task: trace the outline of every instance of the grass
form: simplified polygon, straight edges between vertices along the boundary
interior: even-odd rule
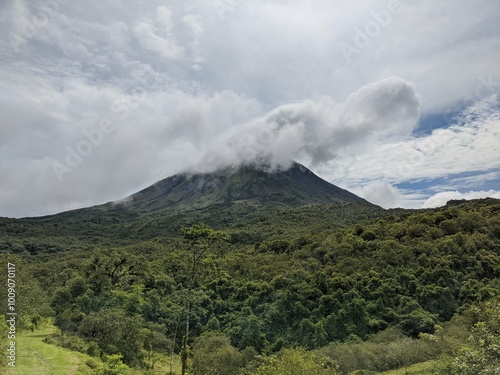
[[[382,375],[407,375],[405,374],[412,375],[432,375],[433,373],[432,371],[435,361],[428,361],[426,362],[418,363],[407,368],[409,369],[404,368],[400,368],[400,369],[383,372]]]
[[[40,330],[33,332],[23,332],[17,336],[16,341],[17,354],[16,359],[16,368],[7,368],[6,375],[87,375],[91,375],[92,371],[85,363],[89,356],[53,345],[44,343],[43,339],[56,333],[56,328],[53,326],[48,326]]]
[[[97,363],[101,362],[97,359],[87,355],[51,344],[45,343],[43,340],[58,333],[58,329],[52,325],[48,325],[34,332],[21,332],[16,339],[16,368],[6,368],[5,375],[91,375],[95,374],[95,370],[91,369],[86,363],[87,361]],[[147,371],[138,369],[130,369],[129,375],[146,375],[168,374],[170,370],[170,357],[156,353],[157,358],[155,368],[156,369]],[[174,358],[173,369],[173,374],[180,374],[180,358],[177,354]]]

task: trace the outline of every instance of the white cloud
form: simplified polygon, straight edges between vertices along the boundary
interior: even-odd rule
[[[400,140],[392,141],[383,140],[372,143],[370,148],[361,149],[349,149],[342,152],[334,162],[330,174],[335,181],[355,186],[363,181],[375,180],[382,177],[393,183],[431,179],[460,173],[493,170],[500,168],[500,113],[496,111],[500,106],[499,96],[494,95],[486,100],[481,101],[466,110],[457,118],[457,122],[447,128],[441,128],[434,130],[431,134],[417,137],[409,136]]]
[[[22,0],[13,0],[12,3],[12,18],[11,16],[12,27],[11,31],[15,36],[15,34],[20,35],[24,32],[24,28],[26,27],[26,21],[29,16],[29,12],[26,3]]]
[[[132,193],[162,178],[186,169],[192,165],[204,149],[234,124],[260,113],[261,109],[256,101],[228,91],[211,94],[190,95],[178,90],[169,92],[141,91],[137,94],[129,94],[110,87],[95,87],[78,80],[67,81],[63,91],[57,91],[47,79],[23,80],[13,76],[4,80],[0,98],[8,97],[14,100],[0,100],[0,110],[9,115],[4,117],[5,124],[24,124],[22,129],[5,125],[1,126],[0,153],[0,212],[4,215],[24,216],[58,212],[62,209],[75,208],[117,199]],[[66,161],[71,150],[78,151],[79,145],[89,141],[88,133],[100,128],[102,121],[111,121],[114,131],[103,135],[98,145],[93,146],[89,155],[83,155],[75,168]],[[61,183],[52,167],[55,162],[70,166],[70,171],[61,171]],[[29,135],[36,138],[38,142],[33,142]],[[37,185],[36,193],[31,189]]]
[[[481,184],[499,170],[499,135],[498,96],[500,88],[499,41],[500,3],[492,1],[401,2],[401,10],[348,62],[339,44],[352,43],[358,29],[364,30],[376,13],[388,8],[387,0],[372,0],[354,4],[350,2],[260,0],[235,3],[221,20],[210,1],[170,2],[159,0],[144,2],[105,1],[61,2],[41,25],[29,26],[44,8],[34,1],[8,0],[0,10],[0,174],[0,215],[26,215],[47,213],[117,199],[156,180],[205,160],[205,168],[265,158],[280,166],[293,157],[314,168],[322,177],[357,190],[384,205],[413,205],[423,200],[417,192],[396,189],[398,183],[427,180],[468,172],[482,177],[466,180],[455,189],[489,190]],[[82,131],[92,129],[107,116],[113,119],[118,127],[60,184],[45,159],[64,160],[67,146],[75,147],[82,139]],[[454,123],[425,135],[415,135],[419,115],[442,114],[464,108],[477,103],[463,112]],[[21,41],[17,49],[13,48],[12,40]],[[31,188],[36,182],[37,191],[34,195]]]
[[[387,209],[400,207],[411,208],[419,208],[422,203],[423,196],[420,194],[405,192],[392,185],[386,181],[379,180],[377,181],[373,181],[361,187],[344,187],[349,190],[372,203],[373,203]]]
[[[491,97],[478,101],[465,109],[456,117],[456,122],[447,128],[436,129],[430,134],[418,137],[411,135],[393,140],[386,138],[372,142],[366,147],[351,147],[341,150],[335,158],[318,168],[320,174],[337,184],[351,190],[370,201],[386,208],[393,207],[418,208],[444,204],[450,199],[457,199],[459,192],[449,193],[450,186],[461,189],[474,188],[477,192],[471,191],[462,197],[484,197],[484,191],[480,190],[484,183],[497,179],[500,168],[500,116],[498,112],[500,101],[496,94]],[[412,182],[421,187],[424,182],[447,177],[456,176],[444,182],[427,188],[441,193],[431,197],[418,191],[402,191],[393,186],[396,184]],[[464,173],[474,173],[474,176],[463,176]]]
[[[286,166],[291,159],[302,157],[314,164],[328,162],[342,149],[382,137],[408,135],[417,122],[419,114],[419,99],[412,84],[400,78],[394,77],[373,83],[361,88],[349,96],[345,102],[337,103],[330,97],[324,97],[317,102],[307,101],[281,106],[271,111],[266,117],[252,121],[241,127],[232,129],[226,137],[216,143],[202,158],[201,169],[208,170],[223,166],[264,161],[270,162],[273,167]]]
[[[158,30],[151,24],[147,22],[137,21],[132,30],[143,48],[151,50],[159,53],[164,57],[168,59],[176,59],[182,56],[183,49],[175,44],[171,39],[168,25],[162,25],[164,36],[158,35]],[[163,11],[161,19],[163,23],[166,22],[166,16]]]
[[[258,1],[246,2],[227,14],[224,21],[210,24],[210,38],[204,39],[207,61],[219,62],[206,67],[209,81],[221,86],[228,86],[273,100],[280,98],[287,100],[329,94],[338,102],[360,87],[386,77],[396,75],[416,83],[423,100],[423,113],[443,111],[471,96],[480,83],[480,77],[490,75],[500,81],[500,66],[494,62],[499,60],[497,24],[500,4],[484,1],[472,4],[464,1],[434,3],[401,1],[401,12],[393,16],[391,20],[351,62],[347,61],[340,48],[341,42],[352,43],[358,29],[364,29],[368,23],[373,21],[373,13],[386,9],[389,2],[384,0],[359,3],[335,2],[325,0],[310,4],[306,2]],[[223,59],[218,58],[222,39],[225,46]],[[244,75],[232,74],[240,68]]]
[[[159,6],[156,10],[156,20],[159,25],[164,28],[167,33],[170,32],[173,26],[172,17],[172,12],[168,7],[164,6]]]
[[[384,208],[388,208],[397,207],[400,200],[401,200],[402,196],[398,189],[386,182],[381,181],[377,181],[369,184],[363,187],[360,195],[364,198],[371,202],[379,205]]]

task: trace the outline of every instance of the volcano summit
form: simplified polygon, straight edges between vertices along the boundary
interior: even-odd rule
[[[296,207],[311,204],[327,204],[343,202],[360,202],[370,204],[365,200],[320,178],[301,164],[293,162],[290,168],[274,171],[262,166],[249,165],[237,168],[228,168],[211,173],[177,174],[160,181],[149,187],[123,200],[124,206],[130,209],[145,212],[155,211],[169,208],[200,209],[215,205],[228,205],[245,202],[254,205],[277,204],[292,207]]]

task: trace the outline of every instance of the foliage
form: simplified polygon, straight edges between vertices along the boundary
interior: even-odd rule
[[[118,354],[113,355],[105,356],[104,361],[105,364],[103,368],[99,370],[98,375],[128,375],[128,366],[122,362],[122,356]]]
[[[10,340],[7,340],[8,336],[9,328],[5,320],[3,318],[1,322],[0,320],[0,336],[2,339],[0,342],[0,349],[1,353],[8,353],[9,343],[10,345]],[[5,366],[7,362],[7,357],[6,355],[2,355],[0,359],[0,366]]]
[[[413,339],[405,336],[399,331],[393,328],[378,333],[367,340],[368,341],[358,342],[332,343],[318,350],[319,354],[335,360],[338,365],[338,369],[341,374],[349,374],[358,369],[379,372],[409,366],[416,363],[423,362],[436,357],[448,349],[448,346],[442,340],[420,339]]]
[[[17,330],[33,330],[39,327],[44,319],[52,316],[53,312],[50,306],[49,299],[46,293],[41,287],[37,279],[31,273],[30,267],[25,260],[17,256],[8,256],[5,254],[0,254],[0,262],[3,272],[0,272],[0,284],[6,288],[0,288],[0,297],[2,301],[7,301],[7,263],[10,262],[16,265],[15,277],[13,279],[15,286],[15,312],[17,313],[16,326]],[[5,316],[7,312],[7,302],[0,304],[0,313]]]
[[[271,357],[262,365],[257,369],[253,375],[333,375],[337,374],[334,363],[326,358],[320,356],[316,354],[309,352],[302,348],[296,348],[294,349],[284,349],[275,355]]]
[[[142,350],[144,346],[145,335],[141,328],[141,320],[136,317],[130,317],[125,314],[123,310],[113,309],[104,309],[97,312],[92,312],[83,319],[79,327],[79,333],[88,340],[96,343],[105,353],[122,355],[125,362],[132,365],[136,365],[140,364],[143,358]]]
[[[239,374],[241,368],[245,366],[244,355],[231,345],[229,337],[219,334],[209,334],[200,336],[196,341],[193,350],[193,370],[195,375],[235,375]]]
[[[479,306],[475,306],[469,309],[466,313],[472,326],[471,329],[472,334],[469,340],[469,346],[461,349],[459,355],[454,358],[444,357],[441,364],[438,368],[441,373],[445,374],[468,375],[496,375],[500,374],[500,299],[494,299]]]
[[[323,347],[321,353],[339,363],[338,371],[362,369],[383,370],[434,358],[443,353],[463,360],[465,353],[454,354],[451,349],[461,337],[447,334],[443,340],[436,328],[458,313],[468,310],[476,341],[469,342],[470,359],[489,358],[493,346],[481,347],[480,342],[495,342],[496,332],[479,312],[466,309],[496,297],[500,288],[500,204],[497,199],[458,203],[431,210],[374,210],[354,204],[315,205],[292,208],[227,206],[220,215],[212,207],[195,214],[181,212],[140,214],[118,210],[106,213],[91,210],[46,218],[14,220],[0,219],[2,262],[14,260],[19,270],[19,308],[23,313],[22,329],[36,329],[37,319],[54,315],[56,324],[69,338],[65,345],[99,356],[122,355],[124,364],[136,367],[155,367],[155,353],[180,353],[184,336],[192,347],[194,369],[219,351],[209,352],[211,332],[218,331],[217,339],[233,367],[246,354],[254,352],[278,363],[285,349],[299,346],[311,351]],[[384,343],[376,342],[378,334],[399,332]],[[205,224],[193,224],[193,220],[210,217],[215,229]],[[294,351],[293,358],[309,363],[312,359]]]

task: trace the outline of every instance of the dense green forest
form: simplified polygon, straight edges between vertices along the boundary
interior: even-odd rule
[[[104,374],[126,373],[127,367],[153,371],[159,353],[181,361],[183,372],[191,374],[346,374],[363,369],[373,373],[436,359],[436,374],[498,374],[500,353],[500,201],[494,199],[449,202],[445,207],[429,210],[381,210],[358,207],[356,219],[349,212],[349,205],[319,205],[254,213],[245,217],[246,226],[235,213],[230,225],[209,215],[172,222],[173,217],[130,217],[118,211],[112,216],[88,215],[86,227],[73,218],[33,220],[0,219],[0,247],[2,264],[15,263],[17,271],[19,329],[35,330],[46,321],[53,321],[63,332],[50,343],[87,353],[104,363],[97,372]],[[5,271],[1,282],[6,286]],[[0,308],[5,315],[6,303]]]

